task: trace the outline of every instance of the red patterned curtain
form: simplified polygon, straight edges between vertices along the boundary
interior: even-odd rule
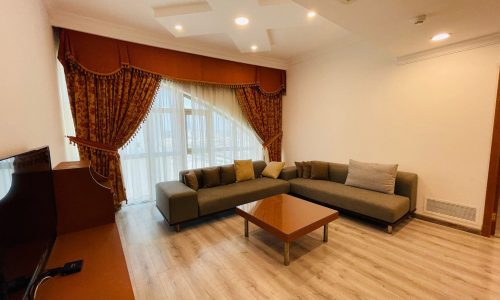
[[[268,150],[270,161],[281,161],[282,126],[282,93],[268,94],[264,93],[257,87],[242,87],[236,89],[236,96],[244,114],[252,127],[260,138],[262,139],[264,148]]]
[[[117,151],[126,144],[133,136],[148,113],[161,80],[160,76],[141,71],[130,67],[123,67],[116,73],[109,75],[99,75],[88,71],[73,61],[68,61],[65,65],[65,73],[74,124],[77,137],[70,137],[71,141],[78,145],[80,160],[90,160],[95,171],[109,178],[114,196],[115,207],[119,208],[122,201],[127,199],[122,178],[120,159]]]

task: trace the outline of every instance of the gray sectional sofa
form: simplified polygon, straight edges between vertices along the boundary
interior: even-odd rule
[[[266,165],[265,161],[254,161],[253,164],[256,179],[240,182],[235,182],[234,165],[229,165],[221,166],[221,177],[232,178],[215,187],[205,188],[201,188],[196,192],[184,184],[184,175],[190,170],[181,171],[179,175],[179,181],[173,181],[158,183],[156,186],[156,203],[158,208],[170,225],[175,225],[177,230],[179,230],[179,224],[200,217],[227,210],[235,207],[239,205],[251,202],[267,197],[279,194],[290,192],[290,185],[287,180],[261,177],[261,174]],[[201,186],[203,186],[202,169],[195,169],[194,171]]]
[[[179,230],[179,224],[193,219],[234,208],[239,205],[282,193],[290,193],[301,198],[355,214],[387,225],[388,232],[392,233],[392,227],[400,221],[414,212],[416,204],[418,179],[416,174],[405,172],[397,172],[395,194],[386,194],[345,185],[349,165],[333,163],[328,163],[329,171],[329,180],[320,180],[301,178],[297,178],[297,167],[287,167],[283,169],[278,179],[259,177],[266,165],[264,161],[255,161],[253,165],[256,179],[242,182],[226,181],[224,185],[208,188],[201,188],[196,192],[184,184],[184,176],[188,171],[180,171],[179,181],[173,181],[160,183],[156,185],[157,204],[158,208],[170,225],[176,225],[176,229]],[[234,178],[234,167],[228,165],[221,167],[221,177]],[[202,182],[201,168],[194,170],[199,182]]]

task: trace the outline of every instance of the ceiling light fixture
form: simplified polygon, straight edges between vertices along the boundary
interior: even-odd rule
[[[237,25],[242,26],[244,26],[248,24],[249,23],[249,19],[245,17],[237,17],[239,18],[235,18],[234,21]]]
[[[312,18],[316,16],[318,14],[316,12],[311,10],[312,11],[310,11],[307,13],[307,17]]]
[[[176,24],[174,28],[178,31],[182,31],[183,30],[183,26],[179,24],[177,24],[177,26]]]
[[[258,46],[256,45],[252,45],[251,48],[252,51],[256,51],[258,48]]]
[[[449,38],[450,37],[450,33],[441,33],[434,35],[431,39],[431,41],[435,42],[444,40]]]

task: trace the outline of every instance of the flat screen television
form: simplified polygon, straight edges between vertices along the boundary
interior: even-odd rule
[[[53,186],[50,152],[48,146],[0,159],[0,299],[31,299],[33,291],[44,268],[56,238],[56,228],[57,218]]]

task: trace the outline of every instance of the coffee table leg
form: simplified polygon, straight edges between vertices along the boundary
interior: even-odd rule
[[[324,243],[328,242],[328,224],[324,225],[324,233],[323,242],[326,242]]]
[[[249,223],[247,219],[245,219],[244,228],[245,226],[245,237],[248,237],[249,235]]]
[[[284,242],[284,265],[288,266],[290,262],[289,251],[290,246],[290,242]]]

